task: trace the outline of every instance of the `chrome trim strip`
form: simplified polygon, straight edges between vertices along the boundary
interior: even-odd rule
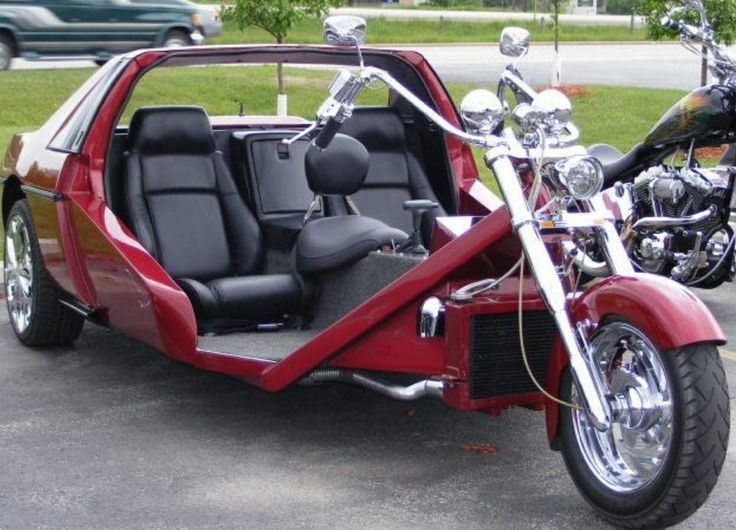
[[[63,299],[59,299],[60,304],[72,310],[86,318],[90,317],[96,310],[76,300],[72,301],[67,300]]]
[[[24,192],[30,193],[40,197],[54,201],[58,201],[62,200],[62,196],[56,192],[46,190],[29,185],[22,185],[21,188]]]

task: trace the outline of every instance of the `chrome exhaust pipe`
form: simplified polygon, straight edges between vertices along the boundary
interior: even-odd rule
[[[644,217],[635,222],[632,227],[633,230],[670,227],[685,226],[699,223],[708,219],[717,213],[716,205],[712,205],[707,209],[689,216],[677,217]]]
[[[303,385],[314,385],[329,382],[340,382],[360,386],[397,400],[406,401],[411,401],[427,396],[442,397],[444,385],[443,381],[431,380],[423,380],[406,387],[389,383],[360,372],[341,369],[320,369],[312,372],[299,382]]]
[[[563,243],[563,249],[567,257],[571,258],[575,266],[586,274],[593,277],[606,277],[610,275],[608,264],[604,261],[598,261],[594,260],[589,256],[583,252],[571,241],[567,241]]]

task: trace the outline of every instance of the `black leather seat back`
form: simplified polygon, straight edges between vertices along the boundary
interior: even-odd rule
[[[383,107],[367,107],[355,109],[353,115],[341,128],[341,133],[351,136],[361,142],[368,150],[370,157],[370,168],[365,182],[360,190],[352,196],[361,214],[378,219],[389,225],[410,233],[413,227],[411,214],[403,208],[404,201],[415,199],[426,199],[438,202],[421,164],[408,148],[404,124],[398,112],[391,108]],[[445,214],[439,209],[427,213],[432,218]]]
[[[258,225],[240,197],[221,154],[216,151],[209,119],[203,109],[196,107],[149,107],[139,109],[131,120],[126,168],[127,174],[125,189],[129,221],[142,244],[174,278],[190,278],[202,281],[236,275],[256,274],[262,261],[261,237]]]

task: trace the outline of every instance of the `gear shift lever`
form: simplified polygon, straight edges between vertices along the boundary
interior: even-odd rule
[[[404,202],[404,209],[411,212],[413,221],[413,231],[408,240],[397,248],[397,252],[424,255],[429,253],[422,243],[421,228],[422,215],[426,212],[438,208],[438,203],[428,200],[409,200]]]

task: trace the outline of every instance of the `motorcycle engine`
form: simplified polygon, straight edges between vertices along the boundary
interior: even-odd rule
[[[728,173],[718,169],[680,168],[658,166],[649,169],[638,176],[632,186],[632,197],[634,205],[634,221],[645,217],[678,218],[683,221],[670,227],[666,222],[659,227],[645,229],[633,235],[633,255],[639,266],[647,272],[668,275],[679,282],[696,284],[715,268],[721,269],[724,261],[728,260],[728,273],[726,279],[731,280],[732,257],[724,258],[725,253],[733,254],[733,232],[724,216],[729,210],[729,199]],[[714,205],[717,212],[706,219],[689,224],[684,220],[693,215],[707,210]]]

